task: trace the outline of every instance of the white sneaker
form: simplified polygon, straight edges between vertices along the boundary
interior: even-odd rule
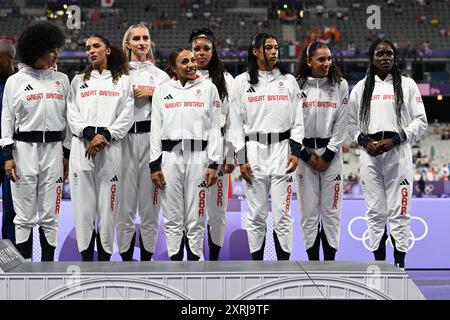
[[[400,267],[398,263],[395,265],[395,266],[402,271],[405,271],[405,268],[404,267]]]

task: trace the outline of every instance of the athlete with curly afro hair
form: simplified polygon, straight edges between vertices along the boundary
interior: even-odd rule
[[[42,55],[50,50],[57,49],[63,46],[65,39],[63,31],[58,27],[52,23],[48,22],[38,22],[27,27],[22,33],[19,38],[17,46],[17,53],[21,62],[22,62],[28,65],[33,65]]]
[[[2,142],[5,174],[12,181],[11,188],[14,209],[16,213],[14,220],[15,228],[16,247],[25,260],[31,261],[33,244],[33,228],[36,223],[36,216],[38,212],[39,237],[41,248],[41,261],[53,261],[58,237],[58,215],[60,211],[61,191],[68,173],[70,141],[71,137],[66,118],[67,109],[66,100],[70,86],[68,76],[55,70],[59,55],[58,50],[64,43],[64,34],[57,26],[47,22],[27,26],[19,38],[17,51],[23,64],[19,67],[19,71],[9,77],[4,90],[1,125]]]

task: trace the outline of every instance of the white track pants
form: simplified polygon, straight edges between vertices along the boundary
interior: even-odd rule
[[[118,207],[118,197],[120,192],[122,145],[122,141],[111,141],[111,144],[97,154],[94,160],[87,160],[84,155],[86,147],[88,143],[82,139],[77,137],[73,137],[70,158],[70,166],[69,173],[71,195],[74,211],[75,225],[77,237],[78,249],[81,252],[87,249],[90,243],[96,219],[102,245],[104,250],[109,254],[113,254],[114,232],[114,223],[115,217]]]
[[[319,172],[313,169],[304,162],[300,161],[297,171],[298,191],[298,196],[301,206],[301,218],[302,234],[306,251],[313,246],[319,230],[319,222],[321,221],[328,242],[333,249],[338,249],[340,236],[340,216],[343,191],[343,182],[342,177],[343,165],[343,161],[341,152],[337,152],[330,164],[329,168],[324,172]],[[317,150],[319,155],[324,152],[325,148]],[[313,149],[308,149],[313,155],[317,152]]]
[[[207,204],[208,202],[208,224],[210,228],[210,234],[212,242],[216,245],[222,247],[223,243],[226,224],[226,212],[228,201],[228,196],[229,174],[224,174],[219,166],[218,178],[217,183],[209,188],[207,197],[208,199]]]
[[[285,175],[287,160],[290,152],[289,139],[279,142],[267,145],[252,141],[247,142],[247,157],[253,173],[252,185],[247,184],[247,198],[249,210],[246,221],[246,227],[251,254],[261,249],[266,235],[266,220],[268,212],[268,204],[269,194],[271,194],[272,204],[272,213],[274,224],[274,228],[283,251],[290,253],[292,249],[293,227],[293,220],[291,214],[292,185],[293,179],[292,175]]]
[[[140,235],[142,239],[145,250],[154,253],[158,236],[159,214],[160,206],[159,191],[153,184],[150,177],[149,163],[150,159],[150,140],[149,133],[138,133],[136,134],[128,134],[123,141],[122,162],[123,160],[121,188],[118,214],[117,215],[117,237],[119,249],[119,253],[126,252],[130,247],[132,239],[135,233],[135,226],[136,210],[138,209],[140,217]]]
[[[178,254],[184,231],[189,241],[189,246],[192,252],[197,256],[202,257],[203,251],[203,247],[207,193],[204,182],[204,177],[207,166],[207,155],[206,151],[173,151],[171,152],[163,152],[162,157],[162,171],[164,175],[166,183],[166,187],[161,193],[164,222],[164,228],[166,236],[169,257]]]
[[[16,236],[16,243],[19,244],[27,241],[36,222],[36,212],[38,212],[38,224],[43,230],[49,244],[53,246],[57,246],[58,219],[62,194],[63,180],[63,151],[61,142],[41,143],[33,143],[18,141],[15,142],[13,154],[17,169],[17,175],[19,179],[16,183],[11,183],[11,189],[14,208],[16,215],[14,219]]]
[[[413,183],[412,155],[410,145],[405,143],[395,147],[391,151],[375,157],[370,156],[365,150],[361,151],[360,159],[362,183],[367,208],[366,217],[368,225],[371,249],[373,251],[377,250],[385,230],[385,226],[389,221],[390,229],[390,233],[395,240],[398,251],[404,252],[408,252],[408,242],[410,234],[410,226],[411,218],[410,214]]]

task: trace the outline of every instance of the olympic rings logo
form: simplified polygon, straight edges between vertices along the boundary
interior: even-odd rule
[[[427,194],[433,193],[434,189],[434,185],[432,184],[427,184],[426,183],[424,191],[426,195]],[[418,184],[415,185],[415,189],[417,192],[421,192],[420,191]]]
[[[354,218],[349,222],[348,227],[348,233],[354,240],[361,241],[364,246],[368,251],[372,251],[370,247],[369,234],[369,230],[367,229],[363,232],[361,236],[359,237],[354,234],[352,230],[353,224],[358,220],[363,220],[366,224],[367,228],[367,222],[365,217],[359,216]],[[420,217],[415,216],[411,217],[411,226],[414,220],[416,220],[422,224],[424,229],[423,234],[418,237],[410,230],[410,234],[409,241],[410,239],[409,249],[411,250],[414,246],[416,241],[420,241],[426,237],[428,233],[428,226],[424,219]],[[392,246],[390,237],[389,236],[387,242]]]

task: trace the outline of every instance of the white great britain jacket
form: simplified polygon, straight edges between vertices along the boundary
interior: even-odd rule
[[[66,75],[51,68],[43,70],[39,70],[24,65],[18,72],[9,77],[6,83],[3,97],[2,126],[2,147],[8,146],[14,144],[14,133],[21,132],[39,131],[43,132],[50,131],[66,131],[65,138],[63,145],[66,149],[70,149],[70,133],[67,128],[66,114],[67,110],[66,104],[67,94],[69,90],[69,81]]]
[[[161,84],[170,80],[169,76],[165,72],[158,68],[152,63],[149,61],[142,62],[136,61],[129,61],[129,68],[131,83],[136,89],[141,88],[150,89],[154,89]],[[151,100],[153,99],[145,98],[140,99],[136,98],[135,100],[134,117],[135,122],[150,120],[151,118]]]
[[[83,137],[83,131],[87,126],[98,127],[104,127],[110,132],[112,140],[120,140],[127,134],[132,124],[134,101],[129,76],[123,74],[114,85],[110,70],[105,70],[100,74],[97,70],[93,70],[89,80],[84,83],[83,78],[84,74],[77,75],[72,81],[68,102],[68,121],[73,134],[78,137]]]
[[[395,107],[395,99],[392,76],[390,73],[383,81],[375,74],[375,83],[370,106],[370,118],[368,131],[363,134],[373,134],[382,131],[389,131],[401,134],[403,130],[407,144],[418,140],[426,131],[427,127],[427,120],[424,106],[418,86],[413,79],[403,76],[401,77],[403,94],[404,106],[401,113],[401,120],[402,128],[398,128]],[[350,95],[349,104],[349,134],[353,141],[358,142],[358,137],[361,131],[359,115],[366,78],[364,78],[355,85]]]
[[[71,154],[76,158],[76,162],[83,168],[87,169],[93,166],[92,159],[88,161],[84,154],[85,146],[88,142],[83,135],[83,131],[88,127],[92,127],[94,133],[100,133],[100,128],[106,128],[112,141],[121,139],[125,137],[133,123],[134,101],[132,89],[129,76],[125,75],[121,76],[115,84],[112,80],[112,75],[109,70],[105,70],[100,74],[97,70],[93,70],[89,80],[83,81],[84,74],[76,75],[72,81],[68,99],[68,122],[74,136],[72,143],[73,148],[77,144],[76,149],[84,151],[77,155]]]
[[[300,89],[303,100],[302,101],[305,131],[305,138],[315,138],[330,139],[322,156],[326,161],[330,162],[343,144],[347,136],[348,118],[348,85],[345,79],[342,79],[340,83],[335,84],[331,86],[328,78],[318,78],[308,77]],[[305,156],[308,151],[302,149],[302,158],[307,162],[309,159],[309,154]]]
[[[228,97],[222,101],[220,123],[221,131],[225,138],[224,148],[223,153],[224,157],[228,157],[227,162],[231,160],[232,161],[234,157],[234,149],[231,143],[229,135],[230,131],[230,125],[231,121],[230,112],[230,101],[232,100],[231,96],[233,92],[232,88],[234,79],[230,74],[226,72],[224,76],[227,89]],[[198,70],[197,73],[202,77],[208,80],[212,81],[209,75],[209,70]]]
[[[292,75],[288,74],[282,75],[279,69],[277,68],[271,71],[258,71],[258,77],[259,81],[257,85],[252,85],[248,82],[250,78],[248,72],[241,74],[235,78],[233,86],[233,91],[231,106],[231,139],[235,148],[239,154],[245,145],[245,136],[249,134],[260,133],[268,134],[271,133],[281,133],[290,130],[290,139],[301,145],[304,136],[303,115],[301,103],[302,99],[297,81]],[[239,163],[243,162],[239,155]],[[295,156],[300,157],[296,151]]]
[[[153,173],[161,170],[160,166],[162,153],[162,140],[200,140],[207,141],[207,147],[206,147],[209,164],[220,164],[222,160],[223,139],[221,137],[220,125],[221,107],[221,103],[216,86],[211,82],[197,75],[196,79],[187,81],[184,87],[181,85],[180,81],[173,79],[157,87],[154,93],[152,103],[152,113],[151,120],[152,124],[151,137],[150,168]]]

